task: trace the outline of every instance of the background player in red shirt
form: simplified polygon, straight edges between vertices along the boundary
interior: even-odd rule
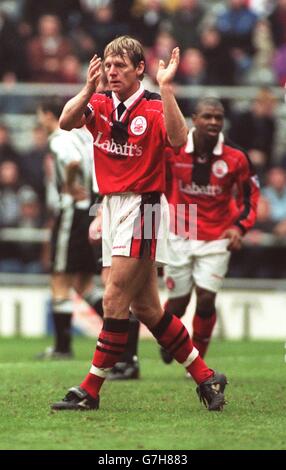
[[[173,213],[171,229],[175,234],[170,240],[169,245],[170,260],[165,269],[165,278],[168,294],[165,310],[179,318],[183,316],[189,303],[193,286],[195,287],[197,298],[196,310],[193,320],[193,343],[199,351],[201,358],[205,355],[216,320],[215,298],[227,271],[231,251],[241,249],[242,237],[254,224],[256,217],[257,203],[259,195],[258,183],[247,155],[231,143],[225,142],[222,132],[224,117],[224,108],[219,100],[211,98],[206,98],[198,101],[193,119],[194,127],[190,130],[186,146],[177,154],[171,152],[168,168],[167,198]],[[167,363],[172,362],[172,356],[161,348],[162,359]],[[196,227],[193,220],[189,219],[189,205],[194,205],[196,211],[190,211],[191,217],[197,215]],[[182,204],[180,211],[178,204]]]
[[[103,265],[110,267],[104,298],[104,324],[98,340],[90,371],[79,387],[72,387],[63,400],[52,405],[53,410],[90,410],[99,408],[99,391],[107,375],[125,348],[128,334],[129,308],[151,331],[162,347],[166,348],[191,374],[198,385],[197,392],[210,411],[221,411],[225,402],[223,393],[226,383],[226,377],[209,369],[194,347],[187,331],[178,318],[162,311],[158,294],[156,261],[165,263],[167,259],[166,245],[168,236],[169,214],[168,204],[163,193],[165,189],[165,162],[163,150],[167,140],[162,104],[158,95],[154,95],[144,89],[141,83],[145,67],[145,60],[141,43],[125,35],[114,40],[105,47],[103,64],[110,91],[100,94],[94,93],[101,74],[101,60],[95,56],[90,62],[86,84],[80,93],[66,104],[59,123],[67,130],[86,124],[93,136],[95,151],[94,155],[95,169],[100,193],[104,195],[102,236],[103,244]],[[168,134],[170,144],[178,148],[186,142],[187,128],[172,91],[171,84],[179,64],[179,48],[174,48],[167,68],[161,60],[157,76],[162,96]]]

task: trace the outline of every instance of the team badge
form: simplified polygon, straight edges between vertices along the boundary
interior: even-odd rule
[[[167,289],[171,291],[172,290],[175,288],[175,282],[173,278],[169,277],[165,280],[165,282]]]
[[[218,178],[223,178],[228,172],[228,167],[226,162],[222,160],[217,160],[212,166],[212,171],[214,175]]]
[[[142,135],[145,131],[147,127],[147,122],[145,117],[141,116],[136,116],[132,121],[130,127],[131,132],[135,135]]]

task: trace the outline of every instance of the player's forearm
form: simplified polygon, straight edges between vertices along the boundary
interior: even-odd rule
[[[170,142],[173,147],[180,147],[187,143],[188,128],[184,117],[180,110],[174,95],[173,90],[171,85],[165,85],[160,87],[160,91],[162,99],[165,122],[167,132],[168,136]]]
[[[83,120],[86,107],[90,99],[94,92],[94,88],[86,85],[78,94],[67,102],[63,109],[59,122],[60,127],[65,130],[70,130],[76,127],[78,127],[84,124]]]

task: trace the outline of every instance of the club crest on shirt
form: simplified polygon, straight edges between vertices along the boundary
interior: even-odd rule
[[[136,135],[142,135],[145,131],[147,128],[147,122],[145,117],[141,116],[136,116],[132,121],[130,125],[130,129],[133,134]]]
[[[167,279],[165,281],[166,286],[168,290],[173,290],[175,287],[175,282],[173,278],[171,277],[167,277]]]
[[[218,178],[223,178],[228,172],[228,167],[226,162],[222,160],[217,160],[212,166],[212,171],[214,175]]]

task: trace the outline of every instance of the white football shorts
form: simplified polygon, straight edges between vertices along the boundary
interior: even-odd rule
[[[174,298],[184,296],[188,294],[192,289],[193,283],[197,286],[216,293],[220,288],[227,271],[231,253],[226,249],[230,240],[226,239],[211,241],[204,241],[184,239],[176,235],[172,234],[168,242],[168,252],[169,260],[168,265],[164,267],[164,277],[166,286],[168,290],[168,298]]]
[[[153,260],[160,264],[166,264],[168,260],[167,249],[167,245],[169,233],[169,209],[167,201],[163,194],[155,192],[140,194],[128,193],[108,195],[103,198],[102,236],[103,260],[103,266],[111,266],[111,262],[112,256],[122,256],[138,258],[148,258]]]

